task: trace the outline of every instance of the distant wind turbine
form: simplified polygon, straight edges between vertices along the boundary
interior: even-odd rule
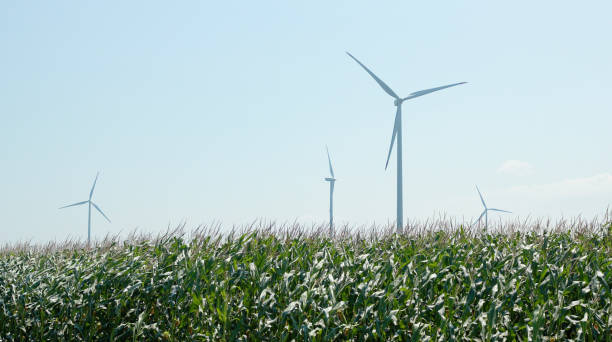
[[[397,108],[391,142],[385,167],[386,171],[396,137],[397,137],[397,217],[396,221],[397,227],[397,231],[401,232],[403,228],[403,188],[402,165],[402,140],[401,117],[401,106],[404,101],[425,95],[440,90],[458,85],[464,84],[467,82],[461,82],[414,92],[403,98],[399,97],[393,90],[357,59],[348,52],[346,53],[361,66],[379,85],[385,92],[394,98],[394,104]]]
[[[333,170],[331,160],[327,146],[326,146],[329,168],[331,176],[324,179],[330,183],[330,206],[329,210],[330,220],[329,227],[330,225],[330,231],[334,232],[333,231],[333,194],[335,181],[336,181]]]
[[[90,244],[91,228],[91,211],[92,205],[110,224],[110,220],[96,204],[92,201],[92,197],[96,183],[100,172],[98,172],[91,188],[88,200],[61,207],[59,209],[86,204],[88,204],[88,237],[87,241],[88,245]]]
[[[510,211],[492,208],[488,208],[484,200],[478,187],[476,186],[478,193],[484,208],[484,210],[480,216],[472,225],[472,226],[479,222],[482,218],[484,215],[485,219],[485,229],[489,228],[488,227],[488,211],[496,211],[500,212],[511,213]]]

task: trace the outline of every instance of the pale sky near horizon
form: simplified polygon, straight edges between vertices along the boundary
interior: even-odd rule
[[[405,220],[424,219],[441,212],[456,218],[475,219],[482,210],[474,185],[480,186],[488,205],[515,212],[502,218],[600,216],[612,202],[612,101],[612,47],[610,43],[612,1],[419,2],[320,1],[298,2],[26,1],[11,0],[0,2],[0,243],[24,240],[43,241],[86,237],[87,207],[56,208],[86,199],[97,170],[101,173],[93,199],[113,221],[109,223],[93,212],[92,233],[95,238],[136,229],[155,233],[185,221],[188,228],[219,221],[226,228],[258,219],[324,223],[328,216],[328,174],[325,144],[329,146],[336,175],[335,210],[336,222],[363,225],[392,222],[395,218],[395,153],[386,172],[384,166],[391,136],[395,109],[393,101],[344,51],[352,53],[402,96],[423,89],[461,81],[470,82],[403,103]]]

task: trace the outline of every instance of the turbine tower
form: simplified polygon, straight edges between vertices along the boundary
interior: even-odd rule
[[[92,197],[96,183],[100,172],[98,172],[91,188],[88,200],[61,207],[59,209],[86,204],[88,204],[88,233],[87,244],[90,245],[91,227],[91,211],[92,205],[110,224],[110,220],[96,204],[92,201]]]
[[[467,82],[461,82],[423,90],[414,92],[403,98],[399,97],[393,90],[357,59],[348,52],[346,53],[361,66],[379,85],[387,94],[394,98],[394,105],[397,107],[394,126],[390,146],[386,163],[385,170],[387,169],[388,164],[396,137],[397,139],[397,217],[396,221],[397,227],[397,232],[401,234],[403,227],[403,188],[402,165],[402,140],[401,117],[401,106],[404,101],[425,95],[440,90],[458,85],[464,84]]]
[[[485,217],[485,229],[489,228],[488,227],[488,211],[496,211],[500,212],[511,213],[510,211],[502,210],[501,209],[489,208],[487,207],[484,200],[478,187],[476,186],[478,193],[484,208],[484,210],[480,216],[472,225],[472,226],[479,222],[482,218],[484,215]]]
[[[329,182],[330,186],[330,206],[329,210],[330,220],[329,227],[330,225],[330,230],[332,233],[334,229],[333,226],[333,194],[335,181],[336,181],[333,170],[331,160],[327,146],[326,146],[329,168],[331,176],[326,178],[325,177],[325,181]]]

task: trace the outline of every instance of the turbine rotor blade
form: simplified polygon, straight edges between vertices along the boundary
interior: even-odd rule
[[[490,208],[487,210],[494,211],[495,211],[507,213],[512,213],[512,212],[504,210],[492,208]]]
[[[398,100],[400,99],[398,95],[386,84],[380,79],[370,70],[368,68],[352,55],[348,52],[345,52],[354,60],[380,85],[383,90],[391,96]]]
[[[401,113],[401,103],[397,108],[394,126],[393,130],[392,137],[388,153],[388,157],[386,161],[385,170],[387,169],[390,158],[393,148],[396,136],[399,129],[399,125],[398,125]]]
[[[80,202],[69,205],[58,208],[59,209],[61,209],[69,207],[76,206],[88,203],[90,201],[84,201]]]
[[[460,83],[456,83],[438,87],[422,90],[411,93],[410,95],[402,99],[402,101],[418,97],[437,91],[447,88],[467,83],[468,82],[458,82]]]
[[[472,225],[472,226],[479,222],[486,213],[486,209],[480,216]]]
[[[90,192],[89,196],[89,200],[91,200],[96,184],[99,174],[99,171],[96,175],[95,179]]]
[[[91,202],[91,203],[94,207],[94,208],[100,212],[100,214],[102,214],[106,220],[110,223],[111,221],[102,211],[94,202]]]
[[[477,185],[476,188],[477,190],[482,203],[485,209],[487,209],[487,207],[484,200],[478,187]]]
[[[326,144],[326,149],[327,153],[329,166],[330,172],[332,177],[330,178],[335,178],[335,176],[333,170],[331,161],[328,148]]]

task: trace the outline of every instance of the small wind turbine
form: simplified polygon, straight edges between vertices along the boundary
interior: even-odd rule
[[[329,168],[331,176],[332,177],[327,177],[324,179],[330,183],[330,210],[329,208],[330,221],[329,226],[330,224],[330,231],[334,232],[333,231],[333,197],[334,185],[336,180],[334,174],[330,157],[328,148],[326,146]]]
[[[86,204],[88,204],[88,237],[87,241],[88,245],[90,244],[91,228],[91,208],[92,206],[102,214],[106,220],[110,223],[111,221],[110,220],[102,211],[92,200],[92,197],[94,190],[99,174],[99,172],[98,172],[94,181],[94,182],[90,191],[89,198],[88,200],[61,207],[59,209]]]
[[[404,101],[425,95],[440,90],[458,85],[464,84],[467,82],[461,82],[423,90],[417,91],[404,98],[399,97],[394,91],[363,64],[348,52],[346,53],[361,66],[379,85],[385,92],[394,98],[394,104],[397,108],[391,142],[385,167],[386,171],[396,137],[397,137],[397,218],[396,222],[397,226],[397,231],[401,232],[403,228],[403,188],[402,165],[402,140],[401,117],[401,106]]]
[[[482,218],[484,215],[485,217],[485,229],[489,228],[488,227],[488,211],[496,211],[500,212],[511,213],[510,211],[502,210],[501,209],[489,208],[487,207],[484,200],[478,187],[476,186],[479,195],[484,208],[484,210],[480,216],[472,225],[472,226],[479,222]]]

